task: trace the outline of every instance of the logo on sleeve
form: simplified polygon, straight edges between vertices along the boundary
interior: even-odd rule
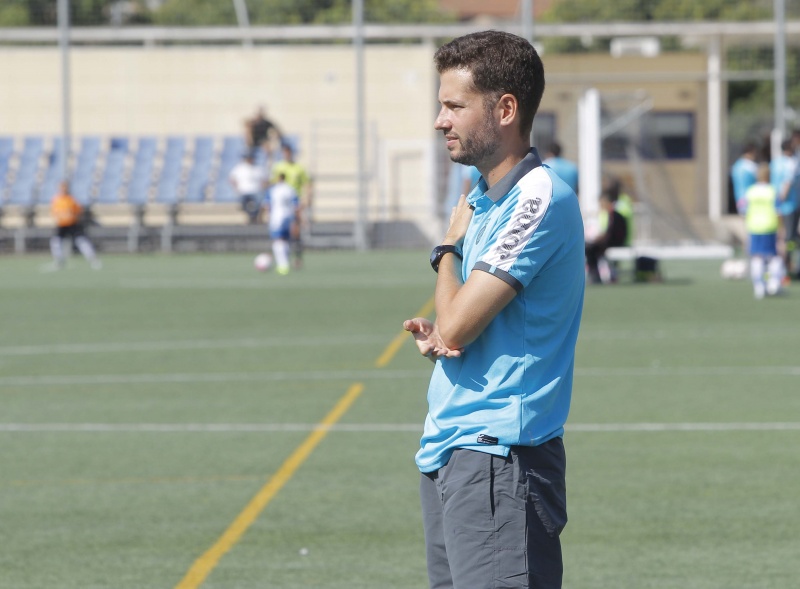
[[[520,242],[523,234],[529,229],[536,219],[538,213],[542,202],[541,198],[537,197],[525,201],[521,207],[521,212],[514,218],[512,226],[504,237],[503,242],[498,246],[504,251],[499,255],[500,260],[505,260]]]
[[[475,238],[475,244],[478,244],[481,240],[486,230],[488,224],[487,220],[480,228]]]
[[[499,441],[498,438],[484,434],[480,434],[477,439],[478,444],[491,445],[497,445]]]

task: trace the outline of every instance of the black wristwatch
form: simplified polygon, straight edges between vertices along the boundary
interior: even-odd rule
[[[454,245],[440,245],[433,248],[430,258],[431,267],[432,267],[434,271],[438,273],[440,262],[443,256],[448,253],[452,253],[462,260],[463,260],[463,255],[461,249]]]

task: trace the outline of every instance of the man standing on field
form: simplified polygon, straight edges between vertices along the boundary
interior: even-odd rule
[[[563,568],[559,535],[566,523],[565,456],[562,438],[572,391],[574,355],[584,296],[584,231],[577,198],[571,188],[546,166],[530,143],[531,126],[545,87],[542,62],[529,41],[504,32],[490,31],[461,36],[440,48],[433,57],[440,77],[439,100],[441,107],[434,126],[443,133],[452,161],[477,167],[483,176],[476,187],[455,206],[446,235],[432,253],[431,264],[438,273],[435,289],[436,321],[414,317],[403,324],[412,333],[421,354],[436,362],[428,390],[429,409],[416,461],[422,474],[420,489],[430,587],[435,589],[560,588]]]

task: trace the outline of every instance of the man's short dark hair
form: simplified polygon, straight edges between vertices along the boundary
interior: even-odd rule
[[[520,130],[523,136],[530,135],[534,117],[538,109],[544,90],[545,83],[543,63],[531,43],[519,36],[504,32],[491,30],[474,33],[459,37],[440,47],[434,55],[434,62],[440,74],[450,70],[463,69],[471,72],[475,89],[485,95],[485,99],[489,104],[494,103],[504,94],[512,94],[519,104]]]
[[[560,157],[562,152],[562,149],[560,144],[556,142],[552,142],[549,147],[549,152],[555,157]]]

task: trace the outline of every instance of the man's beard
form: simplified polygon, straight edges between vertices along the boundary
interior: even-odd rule
[[[461,149],[455,154],[451,152],[451,160],[457,163],[469,166],[476,166],[496,152],[500,144],[500,136],[498,131],[491,125],[491,121],[487,118],[482,126],[467,136],[459,136],[459,140]]]

